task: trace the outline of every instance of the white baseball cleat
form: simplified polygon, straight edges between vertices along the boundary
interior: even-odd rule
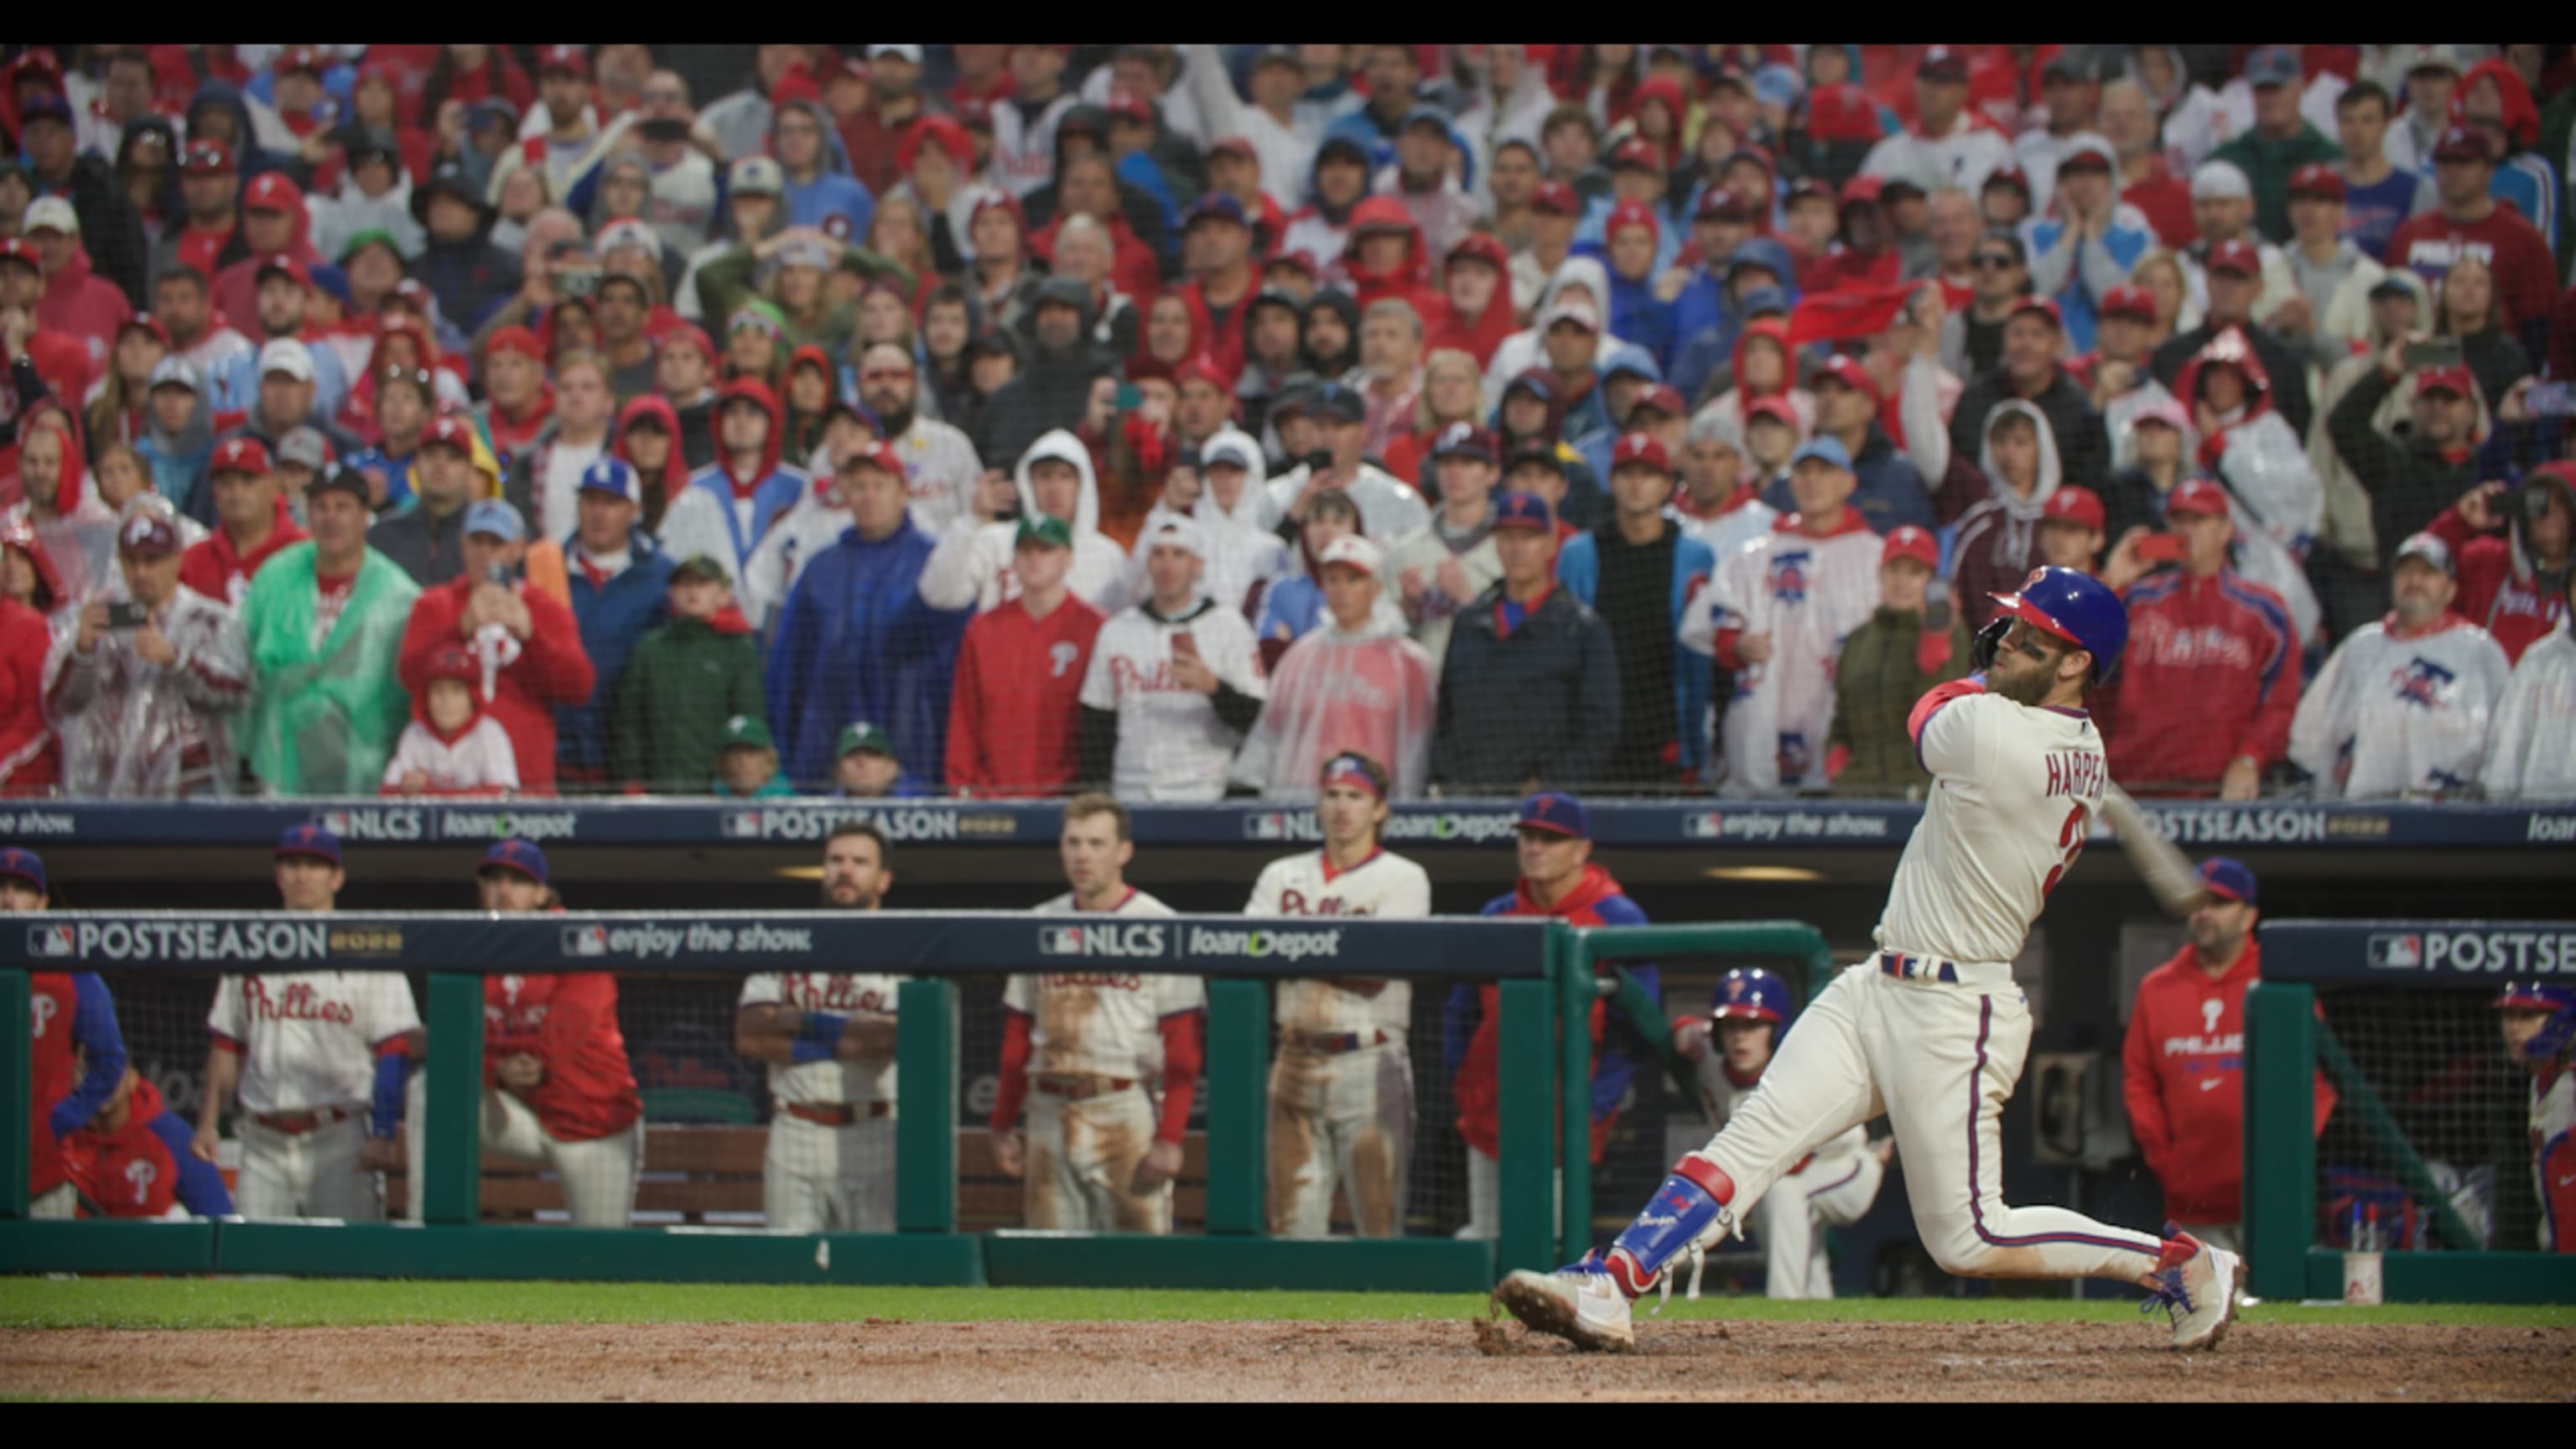
[[[1581,1262],[1550,1274],[1516,1269],[1490,1295],[1520,1321],[1535,1330],[1565,1338],[1583,1351],[1630,1352],[1636,1348],[1629,1301],[1592,1255]]]
[[[2170,1313],[2173,1346],[2179,1352],[2214,1348],[2232,1321],[2245,1272],[2242,1258],[2237,1254],[2205,1244],[2187,1234],[2171,1233],[2166,1258],[2155,1275],[2159,1283],[2140,1311],[2150,1313],[2160,1307]]]

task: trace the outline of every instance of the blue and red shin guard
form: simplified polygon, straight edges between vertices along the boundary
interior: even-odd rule
[[[1604,1262],[1605,1270],[1622,1292],[1632,1300],[1654,1290],[1668,1265],[1703,1242],[1714,1242],[1735,1226],[1728,1209],[1736,1189],[1727,1174],[1708,1159],[1692,1153],[1679,1160],[1631,1225],[1618,1236]]]

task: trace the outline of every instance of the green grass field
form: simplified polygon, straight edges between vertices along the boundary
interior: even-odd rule
[[[1484,1312],[1484,1299],[1471,1295],[1065,1289],[989,1289],[345,1280],[65,1279],[0,1278],[0,1329],[192,1329],[511,1323],[841,1322],[876,1318],[935,1322],[1141,1320],[1459,1320]],[[1874,1299],[1798,1302],[1730,1297],[1672,1301],[1665,1316],[1691,1320],[1753,1319],[1803,1321],[1982,1322],[2125,1321],[2135,1314],[2131,1304],[2044,1299]],[[2245,1311],[2245,1322],[2546,1326],[2576,1323],[2576,1306],[2398,1305],[2364,1308],[2266,1303]]]

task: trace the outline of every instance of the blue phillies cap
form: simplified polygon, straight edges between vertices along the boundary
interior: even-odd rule
[[[1190,206],[1185,214],[1185,229],[1202,221],[1212,219],[1227,221],[1239,225],[1249,226],[1249,221],[1239,200],[1230,194],[1219,191],[1211,191],[1204,194]]]
[[[1525,798],[1520,807],[1515,826],[1540,829],[1572,838],[1589,839],[1588,817],[1584,807],[1572,794],[1560,791],[1543,791]]]
[[[1853,467],[1849,453],[1839,438],[1827,435],[1814,438],[1799,446],[1792,456],[1791,465],[1793,469],[1797,464],[1812,459],[1823,461],[1839,470],[1848,471]]]
[[[2252,52],[2246,63],[2245,74],[2250,84],[2256,86],[2289,84],[2301,79],[2303,69],[2298,55],[2278,46],[2267,46]]]
[[[497,842],[487,852],[477,870],[478,875],[496,869],[515,871],[540,886],[548,883],[548,866],[542,850],[527,840],[514,837]]]
[[[18,847],[10,846],[0,850],[0,878],[16,879],[31,885],[39,894],[50,894],[44,862],[35,852]]]
[[[1497,499],[1493,527],[1498,530],[1508,528],[1530,529],[1550,533],[1554,532],[1554,521],[1548,503],[1536,495],[1525,491],[1514,490],[1502,493]]]
[[[517,509],[506,501],[498,499],[482,499],[471,504],[466,512],[463,533],[468,536],[480,533],[495,535],[506,542],[523,540],[525,536],[524,524]]]
[[[607,494],[633,502],[641,501],[637,476],[630,464],[612,457],[602,456],[585,469],[578,484],[579,491]]]
[[[2233,858],[2213,857],[2200,863],[2195,872],[2196,878],[2209,893],[2220,898],[2249,905],[2257,904],[2257,879],[2248,867]]]
[[[282,833],[273,855],[278,860],[302,857],[322,860],[336,867],[342,864],[342,843],[333,832],[317,824],[308,823],[290,827]]]

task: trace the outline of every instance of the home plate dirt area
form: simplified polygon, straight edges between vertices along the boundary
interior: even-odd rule
[[[874,1318],[859,1323],[527,1324],[196,1330],[12,1330],[0,1334],[0,1394],[239,1400],[1296,1400],[1529,1400],[1636,1399],[1981,1401],[2120,1400],[2154,1401],[2555,1399],[2576,1397],[2576,1326],[2236,1325],[2216,1353],[2175,1355],[2150,1326],[2106,1323],[1641,1322],[1635,1355],[1582,1355],[1509,1324],[1473,1320],[1298,1322],[912,1322]]]

